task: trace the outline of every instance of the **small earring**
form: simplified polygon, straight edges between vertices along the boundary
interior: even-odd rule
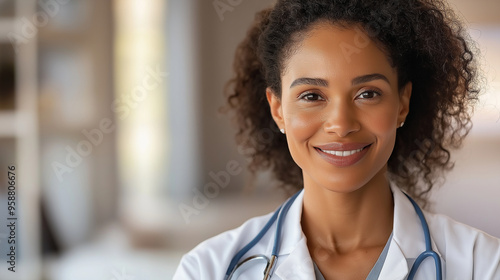
[[[285,129],[283,128],[281,128],[280,131],[282,134],[285,134]]]
[[[400,128],[404,126],[404,122],[405,121],[401,122],[400,127],[399,125]]]

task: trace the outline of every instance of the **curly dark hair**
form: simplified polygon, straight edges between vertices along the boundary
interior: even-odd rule
[[[303,186],[302,172],[293,160],[288,149],[285,136],[281,135],[272,118],[266,96],[267,86],[280,98],[281,92],[281,79],[285,64],[299,42],[313,24],[322,21],[345,27],[360,26],[365,33],[385,51],[392,65],[397,71],[399,88],[412,81],[412,90],[409,113],[402,128],[397,130],[395,147],[388,161],[388,171],[391,180],[422,203],[426,202],[427,194],[442,175],[453,167],[450,157],[450,150],[460,147],[471,126],[471,112],[480,92],[473,45],[464,28],[453,12],[444,2],[435,0],[278,0],[274,6],[257,13],[256,18],[246,37],[237,49],[234,63],[235,77],[228,82],[226,89],[228,108],[235,113],[235,120],[238,126],[237,142],[245,148],[246,153],[251,159],[249,169],[253,173],[260,169],[271,168],[276,178],[285,185],[297,189]]]

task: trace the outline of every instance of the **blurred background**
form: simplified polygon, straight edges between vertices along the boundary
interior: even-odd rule
[[[286,198],[265,173],[253,180],[246,171],[245,150],[235,146],[233,125],[219,110],[224,103],[223,88],[230,76],[235,47],[243,38],[256,12],[272,4],[273,0],[168,0],[0,0],[0,279],[109,280],[140,279],[170,279],[182,255],[206,238],[237,226],[250,217],[268,213]],[[500,8],[500,2],[493,0],[449,0],[451,4],[467,23],[471,36],[477,43],[481,53],[485,90],[474,116],[474,126],[462,150],[453,155],[456,165],[441,188],[432,193],[435,210],[500,238],[500,159]],[[15,166],[16,202],[16,273],[7,271],[11,232],[8,228],[8,166]]]

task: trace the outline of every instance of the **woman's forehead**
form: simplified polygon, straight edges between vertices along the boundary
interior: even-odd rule
[[[283,86],[287,86],[286,80],[293,79],[304,76],[309,77],[334,78],[337,77],[343,79],[371,73],[380,73],[386,75],[392,82],[396,82],[397,76],[396,69],[392,67],[387,56],[371,38],[362,30],[358,26],[344,27],[338,26],[331,24],[318,24],[308,31],[285,62],[285,70],[283,74]]]

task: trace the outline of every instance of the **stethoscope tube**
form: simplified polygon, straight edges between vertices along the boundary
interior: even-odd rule
[[[279,213],[282,207],[283,206],[280,206],[266,224],[261,231],[256,235],[252,241],[251,241],[236,254],[231,261],[228,268],[224,279],[227,280],[227,279],[231,279],[231,275],[236,268],[237,268],[238,262],[253,246],[258,243],[276,220]]]
[[[427,257],[431,257],[434,259],[436,271],[436,280],[442,280],[442,269],[441,260],[437,253],[432,250],[430,231],[428,227],[428,224],[423,213],[418,205],[410,196],[405,193],[408,198],[412,204],[420,220],[423,229],[426,249],[417,258],[410,271],[409,275],[407,279],[409,280],[413,280],[416,273],[420,265]]]
[[[262,259],[263,256],[267,259],[267,265],[264,272],[264,280],[270,279],[270,277],[273,273],[276,264],[281,243],[281,235],[282,225],[284,221],[284,218],[296,198],[300,193],[300,191],[295,194],[285,203],[277,209],[267,223],[252,241],[251,241],[234,256],[230,263],[225,275],[224,280],[230,280],[237,276],[235,272],[239,267],[238,262],[250,249],[258,243],[267,232],[273,223],[277,220],[277,228],[275,234],[275,238],[271,257],[270,259],[262,255],[252,256],[244,260],[241,264],[249,262],[255,259]]]

